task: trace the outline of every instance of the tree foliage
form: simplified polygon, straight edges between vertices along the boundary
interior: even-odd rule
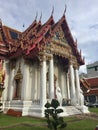
[[[63,117],[60,117],[57,115],[63,112],[63,110],[58,108],[60,105],[58,101],[59,100],[53,99],[50,104],[48,101],[45,105],[46,109],[45,110],[45,116],[47,119],[48,128],[56,130],[59,128],[60,128],[60,129],[65,127],[68,125],[64,122]]]

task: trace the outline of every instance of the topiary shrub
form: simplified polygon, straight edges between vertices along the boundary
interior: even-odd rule
[[[1,106],[2,108],[2,103],[0,103],[0,113],[2,113],[2,109]]]
[[[0,84],[0,113],[3,112],[2,107],[3,104],[1,102],[2,93],[4,89],[5,88],[1,85],[3,84]]]
[[[46,109],[45,110],[45,116],[47,119],[48,128],[56,130],[59,128],[60,128],[60,129],[65,127],[68,125],[64,122],[63,117],[60,117],[57,115],[63,112],[63,110],[58,108],[60,105],[58,101],[59,100],[54,99],[50,102],[52,103],[48,103],[48,101],[45,105]]]

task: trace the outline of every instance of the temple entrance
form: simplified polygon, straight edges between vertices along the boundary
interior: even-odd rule
[[[22,79],[23,77],[21,73],[20,67],[20,65],[16,75],[14,79],[15,79],[14,95],[13,98],[15,100],[20,100],[21,98],[21,93]]]
[[[16,79],[15,82],[14,95],[14,99],[18,99],[17,100],[21,99],[21,79]]]

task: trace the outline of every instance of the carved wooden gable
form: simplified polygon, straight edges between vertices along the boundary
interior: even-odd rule
[[[67,58],[73,60],[74,63],[78,62],[77,61],[77,59],[73,52],[72,47],[70,44],[69,42],[68,44],[67,38],[66,38],[64,33],[62,29],[62,27],[59,27],[55,33],[52,39],[50,44],[46,44],[49,45],[45,48],[48,48],[45,50],[52,50],[48,52],[51,52],[56,55]]]
[[[62,42],[67,43],[67,41],[65,37],[64,33],[61,27],[59,27],[59,28],[56,32],[54,36],[54,39],[57,40],[61,41]]]
[[[59,27],[59,28],[55,33],[53,38],[52,39],[51,47],[52,47],[55,54],[60,55],[64,57],[70,58],[69,57],[72,52],[71,46],[69,45],[67,39],[66,39],[63,31],[61,27]]]

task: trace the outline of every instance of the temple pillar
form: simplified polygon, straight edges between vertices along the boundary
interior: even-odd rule
[[[49,94],[50,99],[53,99],[54,97],[54,70],[53,57],[52,57],[49,62],[49,84],[50,96]]]
[[[41,97],[40,99],[41,103],[40,101],[41,105],[42,109],[43,108],[46,102],[46,63],[45,56],[41,62],[41,66],[40,70],[41,68],[40,73],[41,87]]]
[[[13,94],[14,86],[14,82],[15,70],[13,67],[10,71],[10,79],[9,77],[10,81],[9,79],[9,86],[8,95],[8,99],[10,102],[13,98]]]
[[[74,69],[72,64],[71,63],[69,69],[70,67],[70,77],[71,89],[71,103],[72,105],[76,105],[76,97],[75,93],[76,95],[75,90],[75,86],[74,73]]]
[[[32,99],[37,100],[38,99],[37,97],[38,91],[37,93],[38,90],[37,89],[38,85],[37,87],[37,79],[38,81],[37,77],[38,78],[37,74],[38,74],[37,70],[35,68],[35,80],[34,83],[35,81],[34,87],[34,91],[33,92],[34,98]]]
[[[22,85],[21,98],[23,101],[30,100],[28,99],[29,97],[29,67],[25,62],[23,70],[23,78]]]
[[[61,77],[61,87],[62,99],[67,98],[66,83],[66,81],[65,72],[63,70]]]
[[[76,92],[77,100],[77,104],[79,104],[79,100],[80,96],[79,98],[80,88],[80,84],[79,77],[78,70],[79,69],[75,68],[75,72],[76,80]]]
[[[66,79],[67,82],[67,98],[70,99],[70,94],[69,81],[69,74],[67,72],[66,77],[67,81]]]

